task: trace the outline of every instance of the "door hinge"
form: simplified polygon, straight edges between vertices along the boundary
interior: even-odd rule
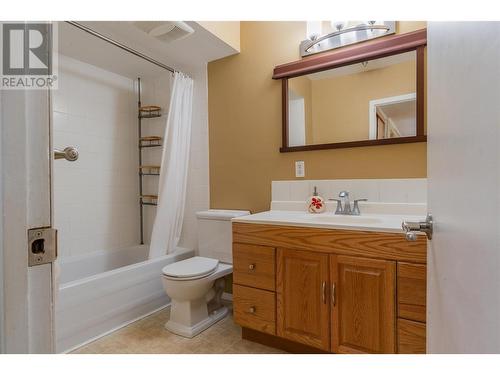
[[[28,266],[30,267],[50,263],[55,261],[57,257],[57,230],[50,227],[43,228],[34,228],[28,230]]]

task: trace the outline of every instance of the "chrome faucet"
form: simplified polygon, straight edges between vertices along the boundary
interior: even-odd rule
[[[360,211],[358,202],[363,201],[367,201],[367,199],[358,199],[354,200],[354,204],[352,208],[350,203],[349,196],[349,191],[342,191],[338,194],[340,199],[328,199],[331,201],[337,201],[337,206],[334,214],[343,215],[360,215]]]

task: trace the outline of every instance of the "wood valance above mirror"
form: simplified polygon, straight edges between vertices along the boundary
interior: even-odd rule
[[[394,35],[302,59],[275,67],[272,79],[282,79],[282,146],[279,152],[286,152],[407,143],[425,142],[425,47],[427,43],[426,28],[409,33]]]

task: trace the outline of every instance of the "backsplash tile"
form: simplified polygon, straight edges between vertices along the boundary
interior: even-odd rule
[[[290,185],[290,200],[295,201],[302,200],[306,200],[310,195],[311,197],[312,193],[309,189],[309,185],[308,181],[303,180],[305,181],[297,181],[294,183]]]
[[[281,181],[272,181],[272,201],[304,201],[313,194],[314,186],[317,187],[319,195],[326,199],[338,197],[339,192],[343,190],[349,191],[351,199],[358,199],[365,198],[372,202],[399,203],[427,203],[427,178],[412,178],[408,179],[348,179],[326,180],[303,180]]]
[[[282,200],[289,201],[290,199],[290,183],[287,181],[272,181],[272,200]]]

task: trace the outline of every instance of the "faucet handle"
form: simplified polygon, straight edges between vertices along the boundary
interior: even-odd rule
[[[342,191],[339,193],[339,197],[342,198],[349,198],[349,192],[347,191]]]
[[[360,215],[360,211],[359,207],[358,202],[363,201],[367,201],[367,199],[355,199],[354,202],[353,210],[352,211],[352,215]]]
[[[335,212],[335,214],[341,214],[342,212],[341,199],[330,198],[327,200],[331,201],[335,201],[337,202],[337,206]]]

